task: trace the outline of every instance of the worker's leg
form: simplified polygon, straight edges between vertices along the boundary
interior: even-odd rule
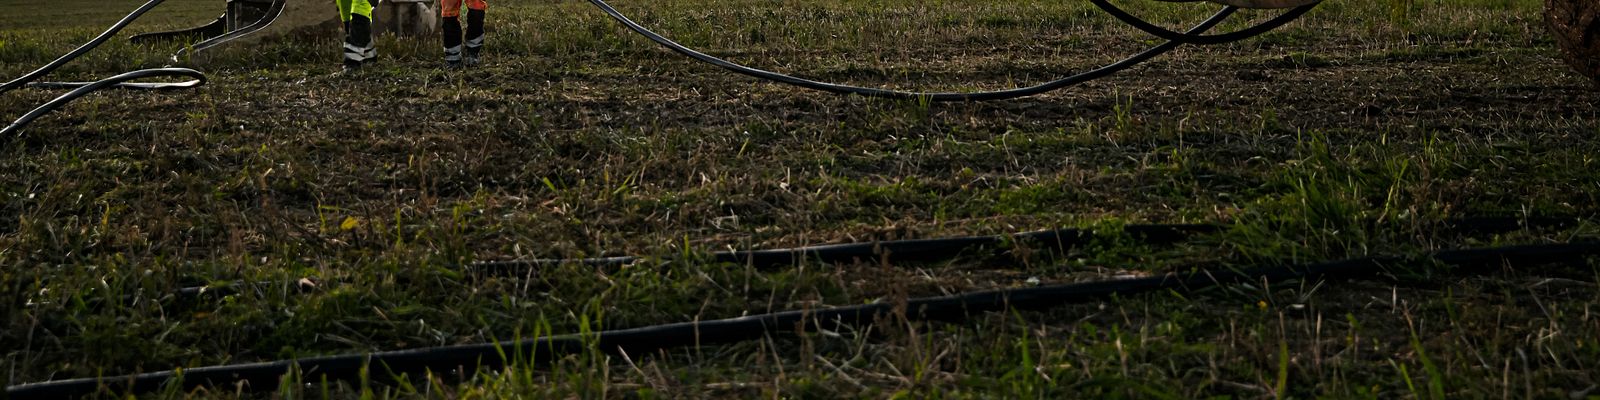
[[[346,33],[343,49],[345,68],[350,69],[359,68],[362,64],[375,58],[376,54],[372,32],[372,14],[373,8],[368,0],[339,0],[341,17],[345,23]]]
[[[469,65],[478,65],[479,57],[484,41],[485,32],[484,27],[488,5],[486,0],[466,0],[468,8],[467,15],[467,25],[465,35],[465,62]]]
[[[444,57],[448,67],[458,67],[462,62],[462,27],[459,19],[463,0],[442,0],[442,7],[441,14],[443,18],[443,37]]]

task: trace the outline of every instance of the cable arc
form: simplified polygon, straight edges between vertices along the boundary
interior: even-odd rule
[[[47,64],[20,77],[0,85],[0,94],[26,87],[53,89],[75,89],[33,109],[0,130],[0,138],[17,135],[33,121],[77,99],[97,91],[112,88],[143,90],[190,89],[202,86],[207,82],[206,76],[198,71],[186,68],[159,68],[134,71],[93,82],[36,82],[41,78],[98,47],[149,11],[162,4],[166,0],[150,0],[91,40]],[[138,80],[158,77],[186,77],[192,80],[179,82],[132,82]]]
[[[634,21],[603,0],[590,0],[591,3],[634,32],[681,55],[739,74],[761,79],[824,92],[894,99],[924,99],[937,102],[972,102],[1005,100],[1033,96],[1062,89],[1111,75],[1176,49],[1184,43],[1171,41],[1153,47],[1117,62],[1099,68],[1061,79],[1027,87],[1006,90],[974,92],[916,92],[864,87],[817,81],[751,67],[729,61],[695,50],[663,36]],[[1224,21],[1238,11],[1237,7],[1227,6],[1205,21],[1191,28],[1188,33],[1199,34],[1207,31]]]
[[[98,91],[115,87],[155,90],[184,89],[195,88],[205,84],[208,78],[202,73],[188,68],[162,68],[133,71],[94,82],[49,83],[48,87],[77,88],[28,112],[11,124],[0,130],[0,138],[21,134],[21,130],[35,120],[68,104],[73,101]],[[159,77],[175,77],[193,78],[188,81],[168,83],[163,82],[127,83],[135,80]]]
[[[1129,13],[1106,0],[1091,0],[1092,3],[1114,17],[1140,30],[1165,40],[1186,44],[1209,45],[1229,43],[1249,39],[1277,29],[1296,20],[1316,7],[1320,2],[1293,8],[1272,19],[1244,29],[1228,33],[1204,35],[1191,32],[1187,33],[1168,30]]]

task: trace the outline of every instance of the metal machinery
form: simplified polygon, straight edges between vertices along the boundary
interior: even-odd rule
[[[441,26],[442,21],[434,0],[384,0],[379,3],[374,15],[379,33],[391,33],[401,36],[428,36],[437,33]]]
[[[129,40],[136,43],[152,42],[156,41],[191,38],[208,39],[220,36],[226,33],[238,30],[262,19],[271,5],[272,0],[226,0],[226,12],[210,23],[201,26],[185,29],[170,31],[146,33],[132,36]]]
[[[147,42],[177,40],[197,40],[193,50],[196,54],[226,44],[242,44],[297,32],[321,30],[336,30],[340,24],[329,0],[225,0],[225,12],[215,20],[207,24],[187,29],[142,34],[129,37],[133,42]],[[376,0],[374,14],[375,32],[409,36],[433,35],[439,29],[441,22],[434,0]]]

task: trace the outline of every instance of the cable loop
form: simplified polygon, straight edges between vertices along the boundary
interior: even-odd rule
[[[1210,45],[1230,43],[1252,38],[1279,28],[1286,24],[1296,20],[1317,6],[1321,2],[1293,8],[1270,20],[1242,30],[1222,34],[1204,35],[1172,31],[1158,26],[1131,14],[1105,0],[1091,0],[1092,3],[1114,17],[1140,30],[1166,40],[1184,44]]]
[[[918,92],[871,88],[811,80],[790,75],[753,68],[712,56],[688,47],[654,32],[629,18],[603,0],[590,0],[590,2],[636,33],[679,54],[740,74],[756,78],[829,93],[858,95],[868,97],[946,102],[971,102],[1005,100],[1033,96],[1062,89],[1111,75],[1171,51],[1184,44],[1191,43],[1217,44],[1249,39],[1281,26],[1302,16],[1317,4],[1295,8],[1272,20],[1237,32],[1209,36],[1201,35],[1233,15],[1239,8],[1228,5],[1205,21],[1193,27],[1184,34],[1166,30],[1134,17],[1107,3],[1101,6],[1119,18],[1149,32],[1157,33],[1168,41],[1122,60],[1087,72],[1033,86],[1006,90],[971,92]]]
[[[4,128],[0,128],[0,138],[16,135],[31,122],[77,99],[97,91],[112,88],[143,90],[189,89],[203,86],[207,81],[203,73],[189,68],[162,68],[139,70],[92,82],[35,82],[41,78],[98,47],[139,18],[166,0],[150,0],[93,39],[40,68],[13,80],[0,85],[0,94],[26,87],[57,89],[75,89],[30,111]],[[132,82],[137,80],[157,77],[187,77],[193,80],[179,82]]]

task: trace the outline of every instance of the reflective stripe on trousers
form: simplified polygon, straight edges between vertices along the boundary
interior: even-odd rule
[[[344,45],[344,56],[346,60],[357,61],[366,61],[376,57],[376,50],[374,46],[370,45],[363,48],[347,42]]]

